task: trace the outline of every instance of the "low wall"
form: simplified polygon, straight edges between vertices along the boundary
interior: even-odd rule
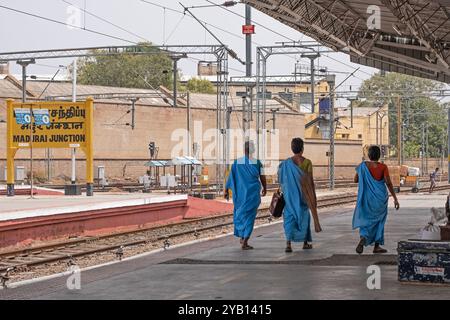
[[[447,159],[437,158],[429,158],[428,160],[424,159],[424,166],[425,170],[424,175],[428,175],[429,174],[437,168],[439,168],[441,173],[448,173],[448,164],[446,160]],[[422,171],[422,159],[418,158],[415,158],[411,159],[404,159],[403,164],[408,166],[420,168]],[[388,165],[398,165],[398,160],[396,159],[389,159],[384,162]]]
[[[124,180],[137,181],[139,176],[143,176],[148,168],[144,165],[149,159],[124,159],[98,158],[94,160],[94,166],[104,166],[106,176],[109,181],[120,180]],[[351,179],[354,175],[354,169],[362,158],[362,145],[360,140],[352,141],[344,140],[346,141],[336,141],[335,150],[335,179]],[[326,154],[329,150],[329,141],[318,139],[307,139],[305,142],[305,156],[313,161],[314,169],[314,174],[316,179],[325,179],[329,177],[329,159]],[[69,157],[63,158],[52,159],[50,163],[44,158],[40,158],[34,159],[33,164],[35,175],[47,182],[48,170],[49,166],[52,180],[61,181],[65,179],[70,179],[71,171],[71,162]],[[76,163],[77,178],[82,182],[85,178],[85,159],[79,158]],[[15,160],[15,166],[24,166],[26,171],[29,172],[30,164],[29,159],[23,158],[19,158]],[[215,177],[215,165],[209,166],[210,182],[214,181]],[[3,158],[0,162],[0,180],[2,178],[6,162]],[[167,173],[174,174],[173,167],[166,168]],[[287,155],[282,160],[289,156],[284,152],[281,156]]]
[[[335,145],[335,179],[349,179],[354,177],[355,171],[355,167],[361,162],[363,154],[362,140],[336,140]],[[315,139],[305,139],[305,157],[311,159],[314,167],[314,175],[316,179],[325,179],[329,177],[329,157],[326,155],[330,148],[329,140]]]

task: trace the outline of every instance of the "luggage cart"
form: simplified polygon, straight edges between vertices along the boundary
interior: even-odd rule
[[[404,182],[403,186],[406,187],[411,187],[411,191],[414,193],[418,193],[419,191],[419,181],[418,176],[406,176]]]
[[[400,178],[400,166],[388,166],[389,173],[391,178],[391,183],[392,181],[393,187],[395,192],[398,193],[400,192],[401,179]]]

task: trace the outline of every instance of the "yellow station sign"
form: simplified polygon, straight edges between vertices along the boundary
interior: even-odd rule
[[[12,148],[29,148],[31,140],[34,148],[72,148],[76,147],[85,148],[87,140],[86,136],[88,123],[87,118],[87,112],[85,103],[65,103],[54,103],[50,104],[46,103],[34,104],[14,104],[12,105],[14,119],[11,126],[12,144]],[[38,111],[44,111],[42,117],[45,118],[43,122],[29,121],[36,117]],[[25,114],[25,119],[28,112],[29,122],[23,121],[17,121],[19,114]],[[31,109],[33,112],[33,116],[29,115]]]
[[[93,99],[89,98],[84,102],[35,102],[17,103],[10,99],[7,100],[7,173],[8,185],[14,184],[14,157],[18,149],[27,148],[79,148],[84,151],[86,158],[87,172],[86,179],[88,184],[93,184]]]

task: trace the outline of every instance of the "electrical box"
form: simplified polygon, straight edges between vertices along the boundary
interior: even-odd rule
[[[100,185],[104,186],[107,184],[105,172],[105,166],[96,166],[94,172],[94,179],[97,180]]]
[[[96,166],[94,172],[94,178],[100,180],[105,179],[105,167],[103,166]]]
[[[207,61],[199,61],[198,64],[198,68],[197,72],[198,76],[216,76],[217,74],[218,67],[217,66],[217,62]]]
[[[172,187],[176,187],[177,185],[176,181],[176,177],[175,176],[167,175],[165,176],[160,176],[160,186],[163,187],[168,187],[168,188]]]
[[[323,98],[319,100],[319,113],[322,114],[329,114],[330,112],[331,107],[331,103],[330,98]]]
[[[143,184],[144,186],[144,188],[149,188],[151,184],[151,180],[150,176],[146,175],[142,176],[140,176],[139,179],[139,184]]]
[[[26,179],[25,168],[26,167],[20,166],[16,166],[15,171],[15,181],[24,181]]]
[[[2,166],[1,168],[0,166],[0,180],[6,181],[7,179],[7,168]]]

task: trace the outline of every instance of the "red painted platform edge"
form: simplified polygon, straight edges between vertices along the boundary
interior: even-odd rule
[[[158,223],[182,220],[188,211],[187,199],[162,203],[133,206],[104,209],[74,213],[13,220],[0,223],[0,247],[4,247],[30,244],[37,241],[46,241],[70,237],[102,235],[122,231],[143,228]]]
[[[233,212],[233,203],[226,203],[215,200],[207,200],[193,197],[189,197],[188,202],[188,210],[184,218],[187,219],[192,219],[199,218],[216,215]]]
[[[55,190],[42,189],[38,188],[33,188],[33,195],[51,196],[55,195],[56,196],[64,196],[64,192],[59,191]],[[19,196],[30,195],[30,188],[22,188],[20,189],[15,189],[14,192],[16,196]],[[0,196],[6,196],[6,190],[0,190]]]

